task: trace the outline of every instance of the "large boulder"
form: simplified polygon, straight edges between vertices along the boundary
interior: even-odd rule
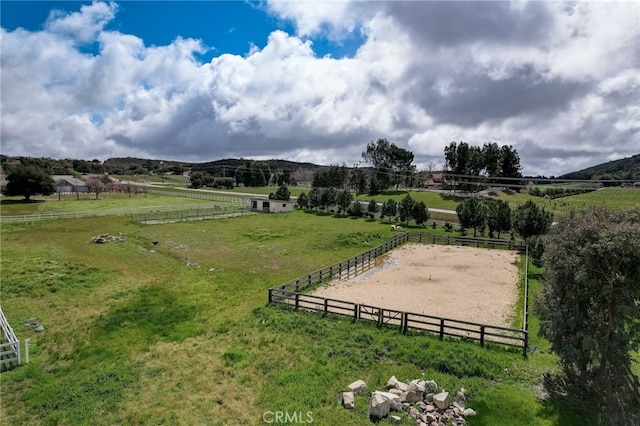
[[[363,380],[357,380],[349,385],[348,387],[349,391],[353,392],[354,394],[358,394],[365,390],[367,385],[366,384]]]
[[[450,392],[442,392],[433,396],[433,403],[441,410],[446,410],[452,403],[451,397],[449,393]]]
[[[376,419],[382,419],[388,415],[391,407],[391,401],[386,397],[378,392],[373,392],[370,399],[369,404],[369,417]]]
[[[402,409],[402,404],[400,396],[390,392],[376,391],[374,393],[378,394],[386,398],[390,401],[390,409],[394,411],[401,411]]]

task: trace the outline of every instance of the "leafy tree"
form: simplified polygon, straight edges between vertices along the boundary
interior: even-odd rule
[[[553,220],[553,213],[541,208],[535,203],[530,200],[523,204],[517,207],[513,214],[512,222],[513,228],[523,239],[528,240],[530,237],[545,234],[550,230]]]
[[[378,211],[378,205],[375,199],[371,199],[368,205],[367,212],[373,217]]]
[[[483,145],[482,152],[484,167],[485,172],[487,176],[492,177],[496,177],[500,175],[501,171],[501,153],[500,148],[497,143],[489,143]]]
[[[315,171],[312,184],[312,187],[325,188],[344,188],[348,175],[348,170],[346,165],[338,166],[340,165],[333,165],[321,168]]]
[[[99,194],[106,190],[106,186],[102,179],[97,177],[88,177],[85,181],[88,191],[95,194],[97,199],[99,198]]]
[[[362,206],[360,202],[356,200],[352,202],[349,206],[347,211],[350,216],[353,216],[358,217],[362,216],[363,211]]]
[[[337,191],[333,188],[325,188],[320,190],[320,207],[327,210],[331,206],[336,205]]]
[[[518,153],[512,146],[505,146],[507,145],[501,147],[500,155],[500,159],[501,171],[500,173],[502,177],[511,178],[522,178],[520,160]],[[508,180],[503,181],[508,185],[511,182]]]
[[[290,191],[289,191],[287,186],[283,184],[279,186],[272,198],[276,200],[289,201],[290,197]]]
[[[297,200],[297,204],[299,208],[303,209],[307,209],[309,206],[309,199],[306,193],[302,192],[298,197]]]
[[[372,176],[369,183],[369,189],[368,193],[371,195],[375,195],[380,193],[380,185],[377,178],[374,176]]]
[[[620,401],[618,392],[623,379],[623,371],[631,365],[631,353],[640,348],[640,267],[640,209],[620,213],[601,208],[593,208],[572,215],[555,226],[550,233],[543,258],[545,269],[545,278],[542,296],[537,306],[540,316],[540,334],[549,340],[553,351],[559,355],[563,369],[570,382],[597,395],[604,395],[608,403],[614,405]],[[625,424],[639,424],[627,418]],[[609,416],[616,412],[607,411],[604,415]],[[635,421],[640,421],[637,410]]]
[[[408,193],[398,204],[398,212],[401,222],[406,222],[407,226],[412,217],[412,212],[415,201]]]
[[[357,167],[352,169],[351,174],[349,178],[350,187],[355,190],[356,196],[360,194],[365,192],[367,188],[367,177],[365,171]]]
[[[308,201],[309,207],[313,209],[317,209],[321,204],[321,190],[318,188],[312,188],[308,195]]]
[[[24,196],[25,201],[29,201],[32,195],[52,195],[56,190],[55,183],[52,177],[41,168],[34,166],[16,166],[7,174],[7,182],[5,192],[6,196]]]
[[[397,203],[394,199],[390,199],[383,205],[382,218],[387,217],[391,218],[396,216],[397,212]]]
[[[338,206],[340,212],[345,211],[345,213],[353,201],[353,197],[350,191],[346,190],[338,192],[338,193],[336,197],[336,202]]]
[[[497,238],[500,238],[501,232],[507,232],[511,230],[511,220],[512,212],[507,202],[503,200],[499,200],[490,204],[489,205],[487,211],[487,223],[489,230],[489,235],[492,239],[494,236],[494,232],[498,232]]]
[[[368,143],[366,151],[362,152],[362,157],[365,164],[369,164],[375,168],[375,176],[380,189],[385,189],[390,187],[393,182],[398,187],[402,180],[402,176],[412,174],[415,168],[412,165],[414,154],[409,151],[399,147],[385,139],[378,139],[378,141]],[[369,191],[373,194],[375,192]]]
[[[462,229],[468,229],[472,228],[474,231],[474,237],[478,236],[476,231],[484,229],[486,218],[486,207],[475,198],[471,197],[466,199],[456,207],[456,212]]]
[[[423,201],[419,201],[414,203],[412,210],[412,215],[413,219],[417,225],[420,225],[424,227],[430,216],[429,212],[426,205]]]

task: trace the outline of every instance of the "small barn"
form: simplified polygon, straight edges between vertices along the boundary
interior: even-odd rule
[[[294,210],[295,203],[292,201],[287,201],[271,199],[257,198],[250,198],[250,210],[255,212],[270,213],[275,213],[290,212]]]

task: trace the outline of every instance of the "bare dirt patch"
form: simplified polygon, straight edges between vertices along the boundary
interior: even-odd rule
[[[518,296],[518,269],[516,264],[520,254],[512,251],[455,246],[407,244],[384,255],[381,265],[353,278],[333,281],[313,292],[314,295],[385,308],[492,325],[508,327],[514,314]]]

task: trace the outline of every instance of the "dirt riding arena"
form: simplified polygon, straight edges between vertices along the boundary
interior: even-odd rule
[[[313,292],[314,295],[385,308],[479,323],[509,327],[514,314],[518,296],[518,269],[516,264],[520,255],[513,251],[444,245],[407,244],[381,256],[381,265],[371,269],[362,274],[347,280],[335,280]]]

